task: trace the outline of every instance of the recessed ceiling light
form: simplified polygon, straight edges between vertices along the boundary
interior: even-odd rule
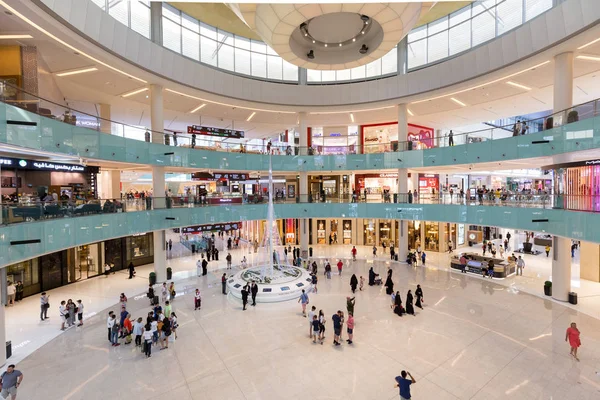
[[[352,123],[353,122],[354,124],[355,120],[353,113],[350,113],[350,118]]]
[[[246,119],[246,123],[247,122],[251,121],[254,116],[255,116],[256,112],[252,112],[252,114]]]
[[[364,35],[366,33],[363,31],[360,33]]]
[[[583,49],[598,42],[599,40],[600,42],[600,38],[598,38],[580,47],[578,47],[578,51],[579,50]]]
[[[198,111],[206,106],[206,103],[204,103],[200,105],[192,110],[190,113],[194,113]]]
[[[588,56],[586,56],[581,55],[576,57],[578,59],[579,59],[591,61],[600,61],[600,57]]]
[[[356,40],[356,38],[353,38],[352,41],[355,42]]]
[[[26,34],[20,34],[22,35],[17,34],[11,35],[12,34],[8,34],[4,35],[0,35],[0,39],[31,39],[34,38],[30,35]]]
[[[342,43],[339,43],[339,47],[342,47]]]
[[[327,47],[329,45],[325,44],[324,43],[324,47]]]
[[[134,91],[130,92],[127,93],[122,95],[122,97],[129,97],[134,95],[137,94],[141,93],[148,90],[148,88],[142,88]]]
[[[520,88],[526,90],[532,90],[532,88],[526,86],[521,84],[516,83],[511,81],[508,81],[505,83],[514,87]]]
[[[457,104],[463,107],[466,107],[466,104],[459,100],[453,97],[451,97],[450,100],[451,100]]]
[[[147,99],[150,97],[147,95],[144,97]]]
[[[315,40],[312,40],[313,45],[315,42]]]
[[[67,76],[85,73],[90,72],[97,71],[98,69],[94,67],[89,68],[81,69],[77,70],[73,70],[60,73],[56,73],[56,76],[62,77]]]

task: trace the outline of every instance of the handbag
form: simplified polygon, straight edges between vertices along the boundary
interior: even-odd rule
[[[67,319],[71,316],[70,315],[68,312],[64,314],[65,319]]]

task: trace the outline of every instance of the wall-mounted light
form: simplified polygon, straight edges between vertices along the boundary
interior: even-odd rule
[[[254,116],[255,116],[256,112],[252,112],[252,114],[246,119],[246,123],[247,122],[251,121]]]
[[[16,34],[10,35],[12,34],[8,34],[4,35],[0,35],[0,40],[20,39],[30,39],[34,38],[32,36],[27,34],[23,34],[19,35],[20,34]]]
[[[353,113],[350,113],[350,118],[352,123],[356,122],[355,121],[355,119]]]

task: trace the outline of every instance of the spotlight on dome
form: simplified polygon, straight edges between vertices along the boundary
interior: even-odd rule
[[[311,49],[307,54],[307,58],[312,60],[313,59],[315,58],[314,53],[313,49],[312,51]]]
[[[363,44],[358,52],[362,54],[366,54],[367,53],[369,49],[366,45],[367,44]]]

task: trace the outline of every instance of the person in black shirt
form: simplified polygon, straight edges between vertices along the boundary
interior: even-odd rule
[[[248,285],[245,285],[241,291],[243,307],[243,310],[246,310],[246,306],[248,301],[248,293],[249,295],[248,289]]]
[[[341,322],[341,312],[339,309],[336,314],[333,314],[332,319],[334,330],[334,337],[333,344],[337,346],[341,345],[340,344],[339,341],[340,339],[342,323]]]
[[[202,262],[202,274],[203,276],[207,275],[207,271],[208,261],[205,259],[203,259]]]
[[[255,306],[256,304],[256,298],[258,291],[258,286],[255,281],[253,281],[251,287],[252,306]]]

